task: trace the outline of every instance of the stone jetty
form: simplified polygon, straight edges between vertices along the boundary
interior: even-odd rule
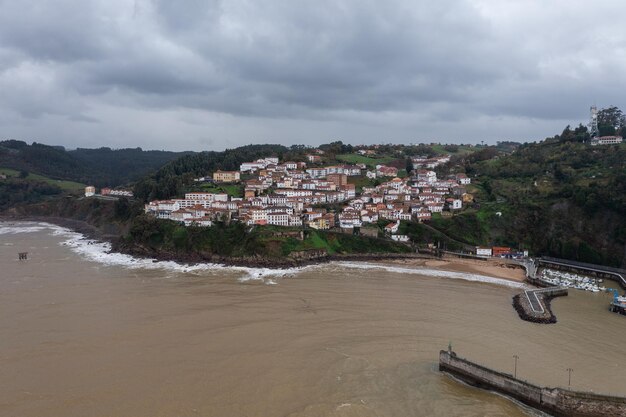
[[[557,417],[626,417],[626,398],[622,397],[610,396],[587,392],[580,392],[559,388],[553,388],[541,387],[516,378],[514,376],[491,369],[459,357],[450,349],[440,351],[439,360],[439,370],[450,374],[464,382],[474,386],[499,393],[517,400],[531,407]]]

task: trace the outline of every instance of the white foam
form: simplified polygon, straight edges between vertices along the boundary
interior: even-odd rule
[[[525,283],[477,274],[450,271],[426,268],[417,266],[413,268],[400,267],[387,265],[363,263],[345,262],[339,262],[338,264],[346,268],[371,270],[369,269],[376,269],[394,273],[423,275],[435,277],[455,279],[493,284],[515,288],[526,288]]]
[[[31,233],[46,231],[52,226],[45,223],[20,222],[16,223],[10,222],[12,223],[0,223],[0,235],[12,234]]]
[[[272,286],[278,283],[274,280],[269,277],[280,278],[292,276],[299,272],[304,268],[279,269],[242,267],[211,263],[182,264],[174,261],[160,261],[149,258],[140,258],[117,252],[111,252],[111,243],[88,239],[83,235],[66,228],[52,224],[27,222],[13,223],[9,224],[0,222],[0,234],[9,234],[47,232],[51,235],[60,237],[64,239],[61,244],[68,247],[74,252],[86,259],[107,266],[117,266],[132,269],[161,270],[178,273],[209,273],[217,270],[222,273],[226,271],[236,272],[244,274],[238,279],[242,282],[253,280],[263,281]]]
[[[235,272],[242,275],[237,279],[241,282],[245,282],[257,280],[269,285],[274,285],[278,284],[277,278],[290,278],[310,269],[338,267],[342,269],[381,270],[394,273],[403,274],[423,275],[442,278],[456,279],[493,284],[515,288],[525,288],[525,284],[504,279],[475,274],[449,271],[419,267],[409,268],[381,264],[348,262],[340,261],[336,262],[283,269],[239,267],[212,263],[182,264],[172,261],[159,261],[155,259],[133,257],[129,255],[111,251],[111,243],[87,239],[84,235],[63,227],[46,223],[25,222],[13,223],[0,222],[0,235],[9,234],[43,232],[48,231],[51,235],[64,238],[61,244],[66,246],[85,259],[107,266],[117,266],[132,269],[161,270],[177,273],[209,274],[213,272]]]

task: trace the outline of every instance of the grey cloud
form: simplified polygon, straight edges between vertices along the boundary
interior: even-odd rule
[[[419,141],[419,136],[500,140],[507,123],[521,136],[551,136],[555,131],[538,131],[581,120],[591,102],[619,105],[625,81],[626,43],[618,21],[599,26],[581,24],[605,14],[619,15],[626,7],[605,0],[594,6],[566,2],[466,0],[420,1],[320,0],[312,3],[281,0],[258,2],[245,0],[176,2],[163,0],[60,0],[55,2],[0,0],[0,116],[9,132],[46,134],[49,128],[63,129],[75,135],[64,139],[79,143],[92,125],[99,135],[130,136],[122,142],[146,141],[136,126],[150,126],[149,118],[158,119],[162,131],[189,131],[189,146],[196,147],[205,140],[210,147],[231,140],[241,144],[268,135],[274,132],[287,143],[295,137],[313,143],[343,136],[347,140]],[[490,133],[478,120],[490,120],[496,128]],[[184,114],[195,113],[193,125]],[[530,127],[519,133],[525,119]],[[126,112],[111,112],[112,108],[124,108]],[[132,117],[141,117],[142,123],[133,123]]]
[[[93,36],[92,29],[100,25],[95,11],[89,2],[83,2],[79,0],[60,0],[52,2],[43,2],[35,0],[24,0],[16,1],[6,0],[0,3],[0,38],[3,46],[13,48],[21,51],[33,59],[38,60],[73,61],[83,59],[94,59],[99,56],[106,41],[105,37]]]
[[[159,23],[163,24],[167,29],[176,32],[189,32],[206,25],[209,22],[214,22],[219,16],[222,10],[221,4],[221,0],[187,0],[183,3],[166,0],[154,0],[152,4],[155,8],[157,13]]]

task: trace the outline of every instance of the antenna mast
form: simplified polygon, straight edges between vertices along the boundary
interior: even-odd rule
[[[591,138],[595,138],[599,136],[599,131],[598,126],[597,115],[598,111],[596,106],[594,105],[590,107],[590,121],[588,126],[589,130],[589,133]]]

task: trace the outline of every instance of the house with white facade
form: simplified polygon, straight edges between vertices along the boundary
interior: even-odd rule
[[[394,223],[390,223],[386,225],[384,229],[386,233],[393,234],[397,233],[399,229],[400,223],[400,221],[399,220]]]

